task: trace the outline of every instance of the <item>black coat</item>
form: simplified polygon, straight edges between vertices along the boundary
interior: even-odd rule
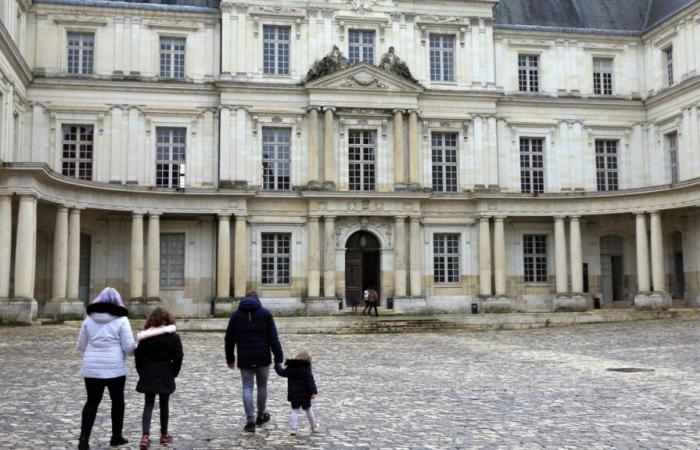
[[[175,379],[180,371],[183,358],[183,351],[180,336],[176,333],[167,333],[145,339],[140,341],[135,351],[136,368],[139,375],[139,379],[136,388],[137,392],[146,393],[169,394],[176,390]]]
[[[283,353],[274,320],[271,313],[263,307],[257,297],[246,297],[240,302],[239,307],[231,316],[225,336],[225,351],[227,364],[236,363],[236,349],[238,359],[237,364],[239,368],[250,369],[271,364],[271,350],[274,355],[275,364],[283,362]]]
[[[297,402],[301,403],[311,399],[311,396],[318,393],[314,379],[310,362],[302,360],[292,359],[285,362],[285,367],[274,366],[278,375],[288,378],[288,393],[287,400],[291,402]]]

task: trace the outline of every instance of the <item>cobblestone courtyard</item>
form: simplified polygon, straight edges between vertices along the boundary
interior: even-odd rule
[[[700,321],[661,321],[510,332],[407,335],[314,336],[282,335],[286,355],[307,349],[315,356],[315,372],[320,394],[314,405],[323,432],[311,436],[304,417],[298,437],[288,437],[285,381],[272,374],[269,403],[272,421],[253,435],[244,435],[239,373],[226,369],[223,357],[223,333],[184,333],[185,361],[171,407],[171,430],[176,436],[175,449],[222,448],[281,449],[398,448],[618,448],[691,449],[700,447]],[[55,449],[76,448],[80,413],[85,394],[79,374],[80,355],[74,346],[77,330],[57,327],[0,328],[0,448]],[[142,396],[134,391],[136,377],[132,362],[127,384],[126,434],[132,443],[127,448],[138,448]],[[109,437],[109,399],[105,394],[93,435],[93,448],[106,448]],[[650,372],[632,373],[611,372],[606,369],[627,367],[654,369]],[[157,414],[154,414],[154,434],[158,432]]]

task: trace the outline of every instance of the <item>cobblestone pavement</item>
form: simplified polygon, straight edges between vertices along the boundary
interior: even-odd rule
[[[320,395],[313,405],[323,431],[311,436],[304,417],[298,437],[289,437],[285,380],[271,374],[269,405],[272,421],[253,435],[241,433],[244,422],[240,398],[240,374],[226,368],[223,358],[223,333],[184,333],[185,361],[171,405],[171,432],[177,436],[174,448],[326,449],[565,448],[596,449],[617,448],[700,449],[700,320],[660,321],[509,332],[391,335],[325,336],[282,335],[286,354],[302,350],[311,351]],[[55,449],[76,448],[80,413],[85,394],[79,374],[80,355],[74,346],[76,330],[59,327],[0,328],[0,448]],[[134,391],[136,378],[132,362],[127,384],[126,434],[135,449],[139,440],[142,396]],[[107,448],[109,436],[109,399],[105,394],[93,435],[93,448]],[[641,373],[612,372],[606,369],[631,367],[655,370]],[[153,434],[158,433],[158,414],[154,414]]]

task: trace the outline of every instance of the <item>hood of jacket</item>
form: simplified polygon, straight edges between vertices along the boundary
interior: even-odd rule
[[[249,313],[254,311],[262,307],[260,300],[256,297],[246,297],[240,301],[238,309],[243,312]]]
[[[165,334],[171,334],[176,332],[176,325],[168,325],[166,326],[156,327],[152,327],[145,330],[139,331],[137,334],[137,341],[140,341]]]
[[[102,312],[98,312],[90,314],[90,317],[96,322],[100,324],[106,324],[118,319],[118,317],[114,315],[108,313]]]
[[[296,359],[287,359],[285,363],[288,373],[293,374],[300,374],[308,371],[312,364],[308,361]]]
[[[96,314],[106,314],[116,317],[128,317],[128,312],[127,308],[110,303],[102,302],[98,302],[89,304],[86,309],[87,314],[92,316],[94,319]]]

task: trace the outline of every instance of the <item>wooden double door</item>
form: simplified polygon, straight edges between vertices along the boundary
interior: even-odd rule
[[[345,266],[345,278],[346,286],[345,299],[346,305],[350,306],[354,297],[357,301],[359,305],[363,302],[363,291],[372,287],[381,297],[380,286],[380,252],[376,238],[369,233],[365,232],[358,232],[350,238],[346,251]]]

